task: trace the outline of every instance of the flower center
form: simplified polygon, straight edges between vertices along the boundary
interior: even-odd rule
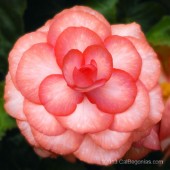
[[[95,65],[91,64],[86,64],[88,65],[84,65],[78,69],[79,68],[75,67],[73,73],[73,77],[75,84],[78,88],[86,88],[90,86],[96,81],[97,73],[97,69]]]
[[[105,47],[98,45],[93,45],[86,48],[83,53],[80,51],[75,49],[71,49],[65,56],[63,61],[63,65],[62,69],[63,75],[68,86],[74,90],[78,91],[83,93],[86,92],[93,90],[102,86],[109,80],[112,74],[113,68],[112,56],[111,55],[107,50]]]

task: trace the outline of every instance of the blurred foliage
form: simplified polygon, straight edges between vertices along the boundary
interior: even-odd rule
[[[170,16],[168,15],[163,17],[162,18],[162,19],[152,27],[151,28],[149,32],[147,33],[147,37],[150,43],[151,43],[155,50],[157,52],[162,64],[164,71],[167,76],[170,76],[170,67],[169,69],[170,61]]]
[[[0,82],[0,141],[4,135],[5,135],[6,131],[14,128],[15,126],[16,128],[16,124],[14,119],[13,119],[8,115],[6,113],[3,107],[4,103],[3,96],[4,87],[4,83],[2,82]]]
[[[166,162],[163,166],[153,165],[124,165],[118,164],[108,167],[102,167],[93,165],[89,165],[79,161],[75,164],[68,163],[63,158],[53,159],[43,159],[39,157],[34,153],[32,148],[27,144],[24,138],[16,127],[15,121],[6,114],[3,107],[4,102],[3,99],[3,91],[4,85],[3,81],[8,69],[7,58],[9,52],[17,38],[24,33],[32,31],[40,27],[48,19],[52,17],[57,13],[66,8],[76,5],[85,5],[97,10],[105,16],[111,24],[116,23],[121,23],[138,22],[142,27],[149,41],[157,52],[163,64],[166,73],[170,75],[170,69],[167,64],[170,59],[170,0],[89,0],[91,1],[83,0],[0,0],[0,82],[0,154],[0,169],[5,170],[125,170],[123,169],[129,170],[138,168],[138,170],[170,170],[170,163]],[[162,158],[162,154],[158,153],[151,153],[150,155],[144,159],[154,160],[152,159],[158,160]]]
[[[152,27],[151,28],[147,34],[147,37],[150,43],[154,46],[169,46],[170,48],[170,16],[164,16],[159,22]]]
[[[143,30],[146,32],[150,29],[150,27],[159,21],[167,12],[168,11],[166,6],[162,3],[161,4],[161,0],[154,1],[152,0],[119,0],[117,12],[117,20],[118,22],[127,23],[135,21],[141,25],[142,25]]]
[[[23,32],[23,14],[26,7],[26,0],[0,0],[0,50],[1,48],[0,53],[0,80],[2,80],[7,72],[7,57],[10,49],[16,40]]]
[[[99,0],[101,1],[97,0],[92,0],[94,1],[85,1],[87,2],[82,5],[85,5],[90,6],[92,8],[98,11],[104,15],[110,23],[114,23],[116,20],[116,13],[117,11],[116,6],[118,2],[118,0]]]

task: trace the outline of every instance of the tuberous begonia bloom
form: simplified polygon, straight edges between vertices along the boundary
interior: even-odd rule
[[[106,19],[99,13],[88,7],[76,6],[72,8],[64,10],[46,22],[44,26],[35,31],[22,36],[15,44],[9,55],[9,72],[6,78],[5,95],[5,108],[7,112],[17,120],[18,126],[22,133],[38,154],[44,157],[61,155],[69,157],[71,155],[87,163],[103,165],[108,165],[123,157],[125,154],[131,156],[135,155],[137,150],[145,155],[143,149],[159,149],[158,137],[154,127],[160,120],[162,115],[163,105],[161,95],[161,91],[158,85],[158,81],[160,73],[160,64],[155,53],[148,43],[139,25],[135,23],[125,24],[110,25]]]

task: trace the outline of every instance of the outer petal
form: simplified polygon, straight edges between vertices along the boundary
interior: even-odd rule
[[[141,80],[148,90],[151,90],[157,83],[160,76],[160,63],[158,59],[156,54],[146,41],[142,40],[139,40],[135,38],[129,37],[127,37],[133,44],[137,50],[140,55],[142,59],[142,67],[139,79]]]
[[[103,47],[99,45],[92,45],[94,46],[87,47],[83,54],[85,58],[85,64],[90,64],[90,63],[93,59],[96,63],[97,67],[97,80],[103,79],[107,80],[111,77],[113,68],[113,63],[111,54]]]
[[[155,150],[160,150],[160,142],[158,134],[159,128],[158,126],[154,126],[151,130],[150,134],[143,139],[142,142],[143,146],[150,149]]]
[[[104,149],[117,149],[121,147],[127,142],[131,135],[131,133],[121,132],[114,131],[110,130],[107,130],[103,131],[96,133],[90,135],[90,136],[96,144],[97,144]]]
[[[64,30],[69,27],[84,27],[88,28],[93,31],[97,33],[102,39],[105,39],[109,34],[110,36],[111,32],[110,26],[106,26],[104,23],[99,20],[93,15],[90,14],[90,13],[79,11],[69,11],[60,14],[56,16],[55,21],[51,26],[48,35],[48,42],[52,44],[54,46],[58,37],[61,33]]]
[[[102,40],[100,38],[96,33],[92,31],[87,28],[83,27],[70,27],[66,29],[61,33],[56,42],[55,49],[56,56],[57,60],[57,64],[58,63],[60,67],[62,66],[64,57],[70,50],[75,49],[79,50],[79,51],[83,52],[88,46],[96,44],[102,44]]]
[[[145,36],[141,29],[140,25],[134,22],[133,23],[127,24],[116,24],[111,26],[112,34],[113,35],[125,36],[129,36],[134,37],[140,39],[145,39]]]
[[[127,151],[130,148],[131,142],[129,142],[118,149],[106,150],[100,147],[94,143],[92,139],[88,136],[86,136],[82,143],[80,147],[74,154],[81,160],[91,164],[108,165],[109,165],[115,162],[123,156]]]
[[[25,100],[24,105],[24,112],[27,118],[27,120],[32,127],[36,129],[40,132],[46,135],[52,136],[57,135],[58,135],[64,132],[65,130],[55,118],[55,117],[48,113],[42,105],[38,105],[30,102],[27,100]]]
[[[80,11],[88,13],[94,16],[108,27],[110,27],[110,25],[108,21],[104,18],[104,16],[95,10],[93,10],[93,9],[86,6],[75,6],[69,10],[74,11]]]
[[[117,36],[111,36],[107,38],[106,38],[104,42],[106,47],[111,54],[113,59],[114,67],[125,71],[129,73],[134,79],[138,79],[141,69],[142,63],[141,56],[140,58],[139,54],[136,49],[131,42],[127,39],[123,37]]]
[[[83,99],[83,94],[75,91],[68,87],[62,75],[51,75],[44,79],[40,86],[39,93],[40,99],[42,104],[43,104],[47,111],[56,116],[62,116],[67,115],[73,113],[76,108],[78,103],[80,103]]]
[[[160,121],[162,117],[162,114],[164,110],[164,104],[163,102],[161,89],[158,85],[156,86],[149,92],[150,102],[150,111],[148,116],[140,128],[138,129],[139,131],[147,129]]]
[[[29,100],[36,103],[40,103],[38,93],[38,89],[40,84],[44,78],[51,74],[56,74],[61,72],[57,65],[54,54],[53,49],[51,46],[45,43],[40,43],[33,46],[28,50],[25,52],[19,64],[17,72],[17,84],[22,94]]]
[[[63,117],[57,117],[57,118],[61,123],[63,126],[74,131],[78,133],[92,133],[101,131],[107,129],[113,120],[113,116],[108,114],[101,111],[93,104],[89,102],[87,98],[84,98],[83,102],[79,104],[78,104],[76,109],[71,115]]]
[[[14,83],[17,88],[15,77],[16,73],[18,65],[18,64],[20,60],[23,55],[24,52],[29,49],[32,45],[42,42],[46,42],[46,35],[45,33],[37,32],[34,32],[26,34],[25,35],[18,39],[14,46],[9,55],[8,62],[9,60],[9,69],[11,76],[12,80]]]
[[[121,70],[115,69],[114,69],[111,77],[107,83],[103,86],[96,89],[88,92],[87,95],[87,96],[91,102],[96,104],[99,109],[107,113],[119,113],[126,110],[127,109],[132,105],[135,99],[137,92],[137,90],[135,82],[128,73],[125,72]]]
[[[5,103],[4,107],[8,114],[17,119],[22,120],[26,120],[26,118],[23,112],[23,103],[24,99],[22,95],[20,93],[15,87],[11,79],[11,77],[9,73],[8,73],[6,77],[6,82],[4,95]]]
[[[17,120],[17,124],[22,134],[26,139],[29,143],[30,144],[36,147],[39,147],[39,145],[36,141],[32,133],[30,125],[27,123],[29,122]]]
[[[69,154],[75,151],[80,145],[82,141],[83,138],[84,137],[72,131],[69,131],[69,130],[58,136],[47,136],[35,130],[33,130],[33,133],[36,140],[40,145],[41,146],[47,150],[56,153],[54,154],[66,155],[64,154]]]
[[[151,107],[150,105],[151,110],[150,108],[149,118],[153,124],[155,124],[159,122],[161,120],[163,111],[164,111],[164,105],[162,97],[162,93],[161,89],[159,85],[155,86],[149,93],[150,99],[150,103]]]
[[[41,156],[42,158],[46,158],[52,156],[54,156],[54,154],[41,148],[35,147],[34,150],[35,151],[37,155]]]
[[[127,110],[124,112],[120,114],[116,114],[114,118],[114,120],[110,128],[113,130],[115,130],[125,132],[132,131],[137,128],[141,126],[144,121],[147,117],[149,113],[150,105],[148,93],[144,86],[139,82],[137,84],[138,92],[135,101],[131,107]]]

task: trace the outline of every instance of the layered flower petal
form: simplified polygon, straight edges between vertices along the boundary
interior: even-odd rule
[[[70,115],[62,117],[57,117],[57,118],[64,127],[72,130],[78,133],[92,133],[101,131],[109,127],[109,126],[113,120],[113,115],[107,114],[101,111],[93,104],[89,102],[87,98],[83,98],[85,99],[81,102],[83,103],[78,104],[76,110]]]
[[[49,45],[45,43],[40,43],[33,46],[28,50],[25,52],[21,60],[20,61],[17,71],[17,77],[16,75],[17,84],[21,92],[24,96],[25,97],[32,102],[39,103],[40,103],[39,97],[38,94],[39,86],[43,79],[49,75],[52,74],[62,73],[61,72],[57,65],[54,54],[53,48]]]
[[[109,165],[113,163],[117,160],[121,158],[127,151],[130,147],[130,142],[129,142],[125,144],[121,147],[118,149],[106,150],[95,144],[91,138],[87,135],[83,141],[81,145],[78,150],[74,153],[79,159],[88,163],[90,163],[102,165]]]
[[[100,38],[96,33],[92,31],[87,28],[83,27],[70,27],[66,29],[61,33],[56,42],[55,49],[55,51],[57,62],[61,68],[63,64],[63,60],[65,56],[70,50],[75,49],[79,50],[79,51],[83,52],[88,46],[96,44],[102,44],[102,40]]]
[[[150,110],[149,97],[148,93],[146,89],[142,83],[138,82],[137,85],[137,95],[135,101],[131,107],[127,110],[123,112],[120,114],[115,114],[113,122],[110,128],[113,130],[115,130],[125,132],[132,131],[137,128],[141,126],[148,115]]]
[[[136,37],[134,38],[143,39],[146,41],[145,39],[146,39],[144,34],[141,29],[141,26],[138,24],[134,22],[133,23],[125,24],[120,24],[112,25],[111,27],[112,35],[127,36]]]
[[[159,85],[155,86],[149,93],[150,101],[150,109],[149,118],[153,124],[154,124],[158,123],[161,120],[163,111],[164,111],[164,104],[162,98],[162,93],[161,89]]]
[[[131,135],[131,133],[113,131],[111,130],[106,130],[104,131],[92,134],[90,136],[96,144],[97,144],[101,147],[105,149],[117,149],[124,145],[129,139]]]
[[[83,99],[83,94],[76,91],[75,91],[69,87],[67,85],[62,75],[50,75],[42,81],[42,82],[39,89],[39,94],[41,102],[44,106],[47,111],[55,116],[59,116],[58,115],[62,116],[71,114],[76,108],[78,103],[80,103]]]
[[[32,133],[31,127],[30,126],[27,121],[25,121],[17,120],[17,124],[22,134],[26,139],[29,143],[30,144],[36,147],[39,147],[39,145],[35,139]]]
[[[5,96],[4,94],[5,104],[5,106],[4,104],[5,109],[9,114],[11,116],[17,119],[22,120],[26,120],[26,118],[23,112],[23,104],[24,98],[18,90],[17,90],[12,81],[11,78],[10,74],[8,73],[6,77]]]
[[[85,27],[95,32],[103,39],[104,39],[111,34],[111,31],[110,26],[106,25],[94,16],[89,13],[81,11],[69,11],[60,14],[55,17],[55,20],[51,26],[48,33],[48,42],[54,46],[58,37],[66,28],[71,27]]]
[[[150,134],[143,139],[142,142],[144,147],[154,150],[160,150],[160,142],[158,132],[159,128],[158,130],[159,127],[156,127],[156,126],[152,128]]]
[[[20,60],[23,55],[24,52],[29,49],[32,45],[43,42],[46,42],[46,35],[45,33],[37,32],[34,32],[26,34],[25,35],[18,39],[13,48],[9,54],[9,59],[8,57],[9,65],[9,70],[12,80],[14,83],[17,88],[16,82],[16,80],[15,78],[18,65]]]
[[[130,74],[134,79],[138,79],[139,74],[140,74],[142,63],[142,61],[139,55],[139,54],[131,42],[127,39],[123,37],[118,36],[114,35],[116,36],[111,36],[106,39],[105,40],[104,42],[106,47],[111,54],[113,59],[114,67],[115,68],[123,70]]]
[[[104,16],[97,11],[96,11],[89,7],[85,6],[74,6],[74,7],[69,10],[72,11],[80,11],[88,13],[92,15],[102,22],[103,23],[109,28],[110,26],[109,22],[106,20]],[[66,11],[68,10],[63,10]]]
[[[111,77],[107,83],[103,86],[91,91],[87,92],[87,96],[89,100],[93,103],[95,103],[99,109],[107,113],[119,113],[126,110],[127,109],[131,106],[135,99],[137,92],[137,90],[135,82],[131,76],[127,73],[121,70],[115,69],[114,69]]]
[[[63,133],[63,134],[56,136],[47,136],[35,130],[33,130],[33,133],[36,140],[40,145],[48,151],[53,152],[56,154],[64,155],[69,154],[77,150],[81,143],[83,138],[84,137],[72,131],[68,130]]]
[[[87,48],[86,49],[83,54],[85,58],[85,64],[89,64],[93,61],[95,61],[95,62],[97,69],[97,77],[96,79],[98,80],[103,79],[107,80],[111,77],[113,68],[113,63],[111,54],[103,47],[99,45],[92,45],[94,46],[90,46]]]
[[[72,49],[74,50],[70,50],[65,56],[63,61],[63,65],[62,72],[63,70],[63,75],[68,85],[73,86],[74,86],[75,82],[74,84],[73,73],[75,68],[79,68],[83,65],[81,64],[84,64],[84,58],[81,52],[78,50]]]
[[[41,156],[42,158],[46,158],[52,156],[54,156],[54,154],[41,148],[35,147],[34,146],[34,151],[35,151],[37,155]]]
[[[161,89],[158,85],[156,86],[149,92],[150,104],[150,110],[148,116],[145,120],[141,126],[138,130],[141,131],[145,130],[151,127],[155,124],[159,122],[161,120],[163,111],[164,111],[164,104],[162,98],[162,93]]]
[[[54,116],[47,112],[43,106],[32,103],[27,100],[25,100],[24,105],[24,112],[27,118],[27,120],[32,127],[36,129],[40,132],[46,135],[52,136],[57,135],[58,135],[64,132],[65,130],[55,118]]]
[[[147,42],[143,40],[139,40],[135,38],[129,37],[127,37],[133,44],[137,50],[140,55],[142,59],[142,67],[141,72],[139,78],[147,88],[149,90],[150,90],[156,85],[158,80],[160,76],[160,63],[158,59],[157,60],[157,56],[153,49],[151,48]]]

